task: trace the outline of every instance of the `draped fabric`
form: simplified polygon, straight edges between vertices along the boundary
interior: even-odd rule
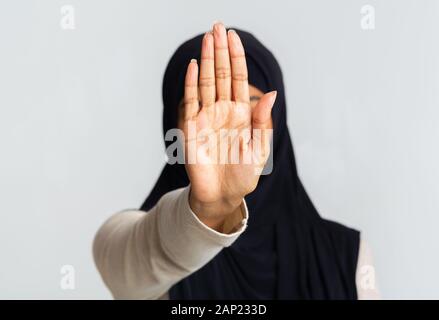
[[[357,299],[355,276],[359,246],[359,232],[331,221],[321,218],[307,194],[298,176],[292,144],[286,121],[286,101],[281,70],[276,60],[270,51],[250,33],[236,29],[245,47],[250,84],[265,92],[277,89],[277,97],[273,110],[273,169],[270,175],[261,176],[257,188],[245,198],[249,212],[248,228],[230,247],[225,248],[207,264],[173,286],[169,291],[171,299]],[[164,132],[177,126],[178,106],[183,96],[184,80],[187,65],[191,58],[200,58],[202,34],[183,43],[172,56],[165,72],[163,84],[163,126]],[[152,208],[165,193],[190,184],[183,165],[177,164],[172,165],[166,164],[155,186],[141,208],[146,211]],[[173,141],[166,142],[167,147]]]

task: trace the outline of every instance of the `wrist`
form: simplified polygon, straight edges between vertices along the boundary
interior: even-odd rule
[[[227,217],[235,213],[241,209],[241,205],[243,201],[243,198],[226,198],[211,202],[207,202],[201,201],[194,196],[191,191],[189,198],[189,204],[191,209],[202,222],[209,227],[217,231],[222,232],[223,226],[225,221]]]

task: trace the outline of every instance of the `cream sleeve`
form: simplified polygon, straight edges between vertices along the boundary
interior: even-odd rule
[[[247,227],[248,212],[244,200],[238,213],[229,217],[225,224],[229,229],[231,233],[220,233],[208,227],[200,221],[190,208],[188,198],[190,186],[165,194],[154,208],[147,212],[136,210],[129,210],[117,213],[109,218],[98,230],[93,243],[93,254],[96,266],[103,280],[115,299],[159,299],[166,295],[169,289],[180,280],[199,269],[212,259],[223,248],[231,245]]]
[[[223,248],[231,245],[247,227],[248,211],[244,200],[238,213],[229,217],[224,225],[228,233],[220,233],[208,227],[200,221],[190,208],[188,198],[190,187],[186,187],[165,194],[154,208],[147,212],[136,210],[128,210],[117,213],[112,216],[101,226],[96,235],[93,244],[93,254],[96,266],[103,280],[115,299],[157,299],[166,298],[169,289],[180,280],[199,269],[212,259]],[[356,283],[358,299],[380,299],[380,294],[378,288],[371,250],[367,243],[361,238],[356,276]]]

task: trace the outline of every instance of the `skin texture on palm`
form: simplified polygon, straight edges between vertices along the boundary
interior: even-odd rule
[[[255,103],[250,103],[250,92],[247,78],[248,76],[244,49],[237,33],[232,30],[227,31],[222,23],[215,23],[212,32],[206,32],[202,42],[200,67],[194,59],[188,65],[185,81],[184,106],[181,125],[186,138],[189,134],[189,126],[195,123],[197,132],[205,130],[210,135],[220,136],[224,130],[236,130],[240,132],[248,131],[250,135],[238,135],[237,141],[232,141],[230,145],[239,144],[239,163],[221,163],[217,161],[218,154],[209,152],[202,148],[197,148],[192,160],[186,159],[186,168],[191,184],[191,193],[189,199],[191,208],[205,224],[219,231],[226,217],[238,210],[245,195],[251,192],[256,188],[259,178],[259,174],[268,158],[269,150],[269,132],[272,128],[271,112],[276,96],[276,91],[265,94]],[[252,129],[258,129],[262,134],[262,141],[259,152],[254,153],[254,143],[255,137],[251,135]],[[201,144],[197,138],[195,142],[186,140],[185,147],[187,157],[192,155],[188,150],[191,143]],[[242,161],[246,156],[254,159],[256,153],[258,158],[250,163]],[[219,139],[212,139],[218,143]]]

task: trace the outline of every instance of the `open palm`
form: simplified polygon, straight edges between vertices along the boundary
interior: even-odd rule
[[[265,94],[253,109],[250,104],[246,62],[244,49],[238,34],[232,30],[227,33],[225,27],[220,23],[216,23],[212,32],[205,33],[202,43],[200,69],[195,59],[189,63],[185,79],[184,122],[183,128],[186,139],[186,168],[191,184],[191,199],[213,207],[218,208],[217,204],[221,203],[225,212],[217,212],[218,215],[225,214],[229,207],[239,205],[242,201],[243,197],[255,189],[261,172],[269,154],[269,132],[271,128],[271,109],[275,101],[276,91]],[[256,137],[253,129],[259,129],[260,136]],[[256,138],[261,139],[258,144],[254,143]]]

